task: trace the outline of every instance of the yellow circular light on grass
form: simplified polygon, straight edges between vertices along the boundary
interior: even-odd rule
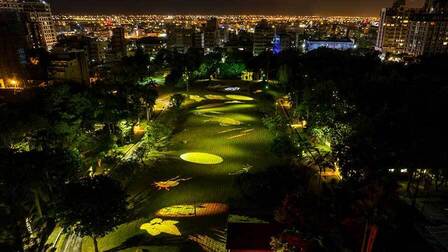
[[[252,101],[255,99],[253,98],[248,96],[236,95],[226,95],[226,97],[233,100],[246,101]]]
[[[196,153],[186,153],[180,156],[182,160],[193,163],[199,164],[210,165],[219,164],[223,162],[223,158],[219,156],[211,154],[195,152]]]

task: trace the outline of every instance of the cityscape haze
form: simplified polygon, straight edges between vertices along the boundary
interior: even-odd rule
[[[308,0],[251,0],[241,1],[215,0],[211,1],[205,0],[191,0],[187,1],[177,0],[161,0],[143,1],[131,0],[121,1],[117,0],[91,1],[82,0],[74,2],[67,0],[57,0],[52,3],[56,12],[60,13],[83,14],[151,14],[202,14],[209,15],[242,14],[277,15],[316,15],[333,16],[337,15],[364,16],[376,16],[381,8],[392,4],[392,0],[344,0],[340,1],[328,0],[320,0],[316,1]],[[417,7],[423,5],[424,0],[410,0],[407,4],[411,7]]]

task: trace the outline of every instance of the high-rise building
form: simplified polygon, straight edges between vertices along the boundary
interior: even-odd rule
[[[394,4],[394,7],[390,8],[383,8],[381,12],[381,19],[379,25],[377,40],[376,45],[376,49],[383,53],[387,53],[400,54],[406,52],[406,48],[409,30],[409,19],[414,10],[405,8],[399,4]]]
[[[122,27],[117,27],[112,30],[111,45],[111,47],[112,53],[115,58],[120,59],[125,56],[127,55],[127,51],[125,35],[125,29]]]
[[[60,51],[56,50],[56,51],[52,53],[50,65],[48,70],[50,79],[56,82],[65,82],[67,81],[80,84],[88,85],[90,81],[89,78],[89,71],[86,53],[84,50],[80,50]]]
[[[255,29],[253,37],[253,54],[256,56],[266,51],[271,51],[273,46],[273,41],[275,34],[275,29],[271,26],[269,24],[267,20],[263,19],[255,28]]]
[[[427,55],[448,54],[448,24],[447,1],[442,1],[428,0],[425,6],[425,13],[418,13],[411,16],[410,28],[408,37],[407,52],[408,53],[415,56]]]
[[[91,63],[98,64],[102,63],[105,59],[106,58],[106,54],[107,42],[105,41],[101,41],[96,38],[89,38],[88,45],[88,50],[89,62]]]
[[[193,34],[193,48],[200,49],[204,49],[205,45],[205,38],[204,33],[199,31],[195,31]]]
[[[137,47],[139,47],[143,49],[145,53],[150,55],[150,57],[156,57],[159,51],[165,48],[166,48],[166,38],[161,37],[149,36],[150,37],[145,37],[137,40],[136,43]]]
[[[426,0],[424,8],[426,13],[433,13],[446,14],[448,10],[448,0]]]
[[[27,25],[27,16],[16,11],[9,11],[7,12],[0,12],[0,81],[2,84],[2,88],[15,85],[19,82],[26,79],[26,66],[27,60],[26,51],[30,48],[31,44],[30,36]]]
[[[70,50],[74,49],[79,50],[84,50],[87,54],[89,64],[98,64],[104,61],[105,57],[105,47],[107,47],[106,42],[100,41],[96,38],[86,36],[82,35],[76,35],[72,36],[61,38],[55,48],[65,50]]]
[[[212,19],[208,20],[204,28],[204,44],[205,52],[207,53],[213,51],[215,48],[220,46],[219,31],[219,26],[217,18],[210,18]]]
[[[50,5],[44,1],[38,0],[0,0],[0,11],[16,11],[21,13],[25,13],[29,18],[29,23],[34,26],[33,28],[35,40],[33,43],[33,48],[44,48],[50,51],[57,42],[54,26]]]
[[[424,7],[420,9],[409,9],[404,6],[405,1],[396,1],[392,8],[386,8],[382,10],[376,46],[377,50],[386,53],[400,54],[404,53],[416,56],[442,54],[448,54],[448,0],[426,0]]]
[[[278,53],[282,51],[294,48],[297,48],[297,42],[296,44],[297,34],[294,32],[288,31],[288,27],[284,25],[280,25],[282,26],[276,27],[276,32],[274,40],[274,44],[273,49],[274,53]]]
[[[224,28],[220,28],[218,31],[218,45],[219,47],[223,47],[225,43],[227,43],[229,40],[230,32],[228,28],[228,27]]]
[[[180,53],[184,53],[188,51],[188,49],[193,47],[197,42],[198,49],[200,45],[201,46],[203,47],[203,34],[201,33],[196,34],[194,30],[190,29],[186,29],[175,27],[170,27],[168,30],[168,48],[174,51],[176,51]]]
[[[240,51],[253,52],[253,38],[252,34],[246,31],[241,30],[236,33],[233,33],[229,34],[229,38],[224,47],[226,51],[230,53]]]

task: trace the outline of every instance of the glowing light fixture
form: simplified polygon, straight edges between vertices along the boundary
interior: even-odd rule
[[[133,131],[134,135],[143,135],[145,133],[145,129],[141,126],[140,125],[136,125],[133,127]]]

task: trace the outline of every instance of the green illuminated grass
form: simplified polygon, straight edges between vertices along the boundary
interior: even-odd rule
[[[156,238],[149,237],[145,231],[140,230],[140,225],[151,220],[157,210],[174,205],[182,205],[195,204],[206,202],[219,202],[232,206],[232,202],[237,201],[248,205],[252,202],[245,202],[237,182],[238,175],[234,175],[250,164],[250,173],[261,172],[274,165],[279,165],[282,161],[269,152],[273,136],[264,128],[257,110],[257,105],[251,97],[234,95],[230,97],[225,95],[200,92],[190,92],[189,95],[205,97],[209,100],[196,99],[199,107],[190,110],[186,119],[171,140],[172,146],[166,158],[158,161],[152,166],[141,170],[130,178],[130,184],[127,189],[133,208],[134,220],[118,227],[117,230],[100,239],[99,246],[101,251],[113,249],[121,251],[135,251],[146,248],[150,251],[201,251],[197,249],[176,250],[189,244],[175,240],[167,244],[167,240],[175,239],[167,235],[162,235]],[[199,217],[180,220],[178,227],[183,235],[183,242],[187,239],[188,235],[204,234],[215,228],[225,227],[226,221],[226,215],[210,217]],[[181,183],[170,191],[158,191],[152,186],[152,182],[170,179],[177,176],[192,179]],[[92,251],[93,245],[90,238],[84,238],[83,247],[83,252]],[[199,162],[187,162],[179,157],[184,154],[188,154],[187,159],[194,160]],[[244,100],[243,104],[226,102],[231,100]],[[142,238],[146,240],[137,244],[132,239],[138,240]],[[207,153],[217,155],[212,157]],[[191,155],[195,153],[200,155]]]
[[[226,100],[226,97],[225,97],[221,95],[215,95],[209,94],[204,96],[206,97],[206,98],[210,100]]]
[[[218,123],[222,126],[228,126],[232,125],[234,126],[241,125],[241,122],[232,118],[224,117],[213,117],[211,118],[203,121],[206,122],[214,122]]]
[[[196,111],[204,113],[211,112],[231,112],[240,111],[244,112],[244,110],[248,111],[252,111],[257,106],[254,104],[234,104],[216,103],[218,104],[213,104],[214,107],[208,107],[208,108],[204,106],[198,108]]]
[[[233,100],[246,101],[253,101],[254,99],[254,98],[246,96],[238,95],[226,95],[226,97]]]

